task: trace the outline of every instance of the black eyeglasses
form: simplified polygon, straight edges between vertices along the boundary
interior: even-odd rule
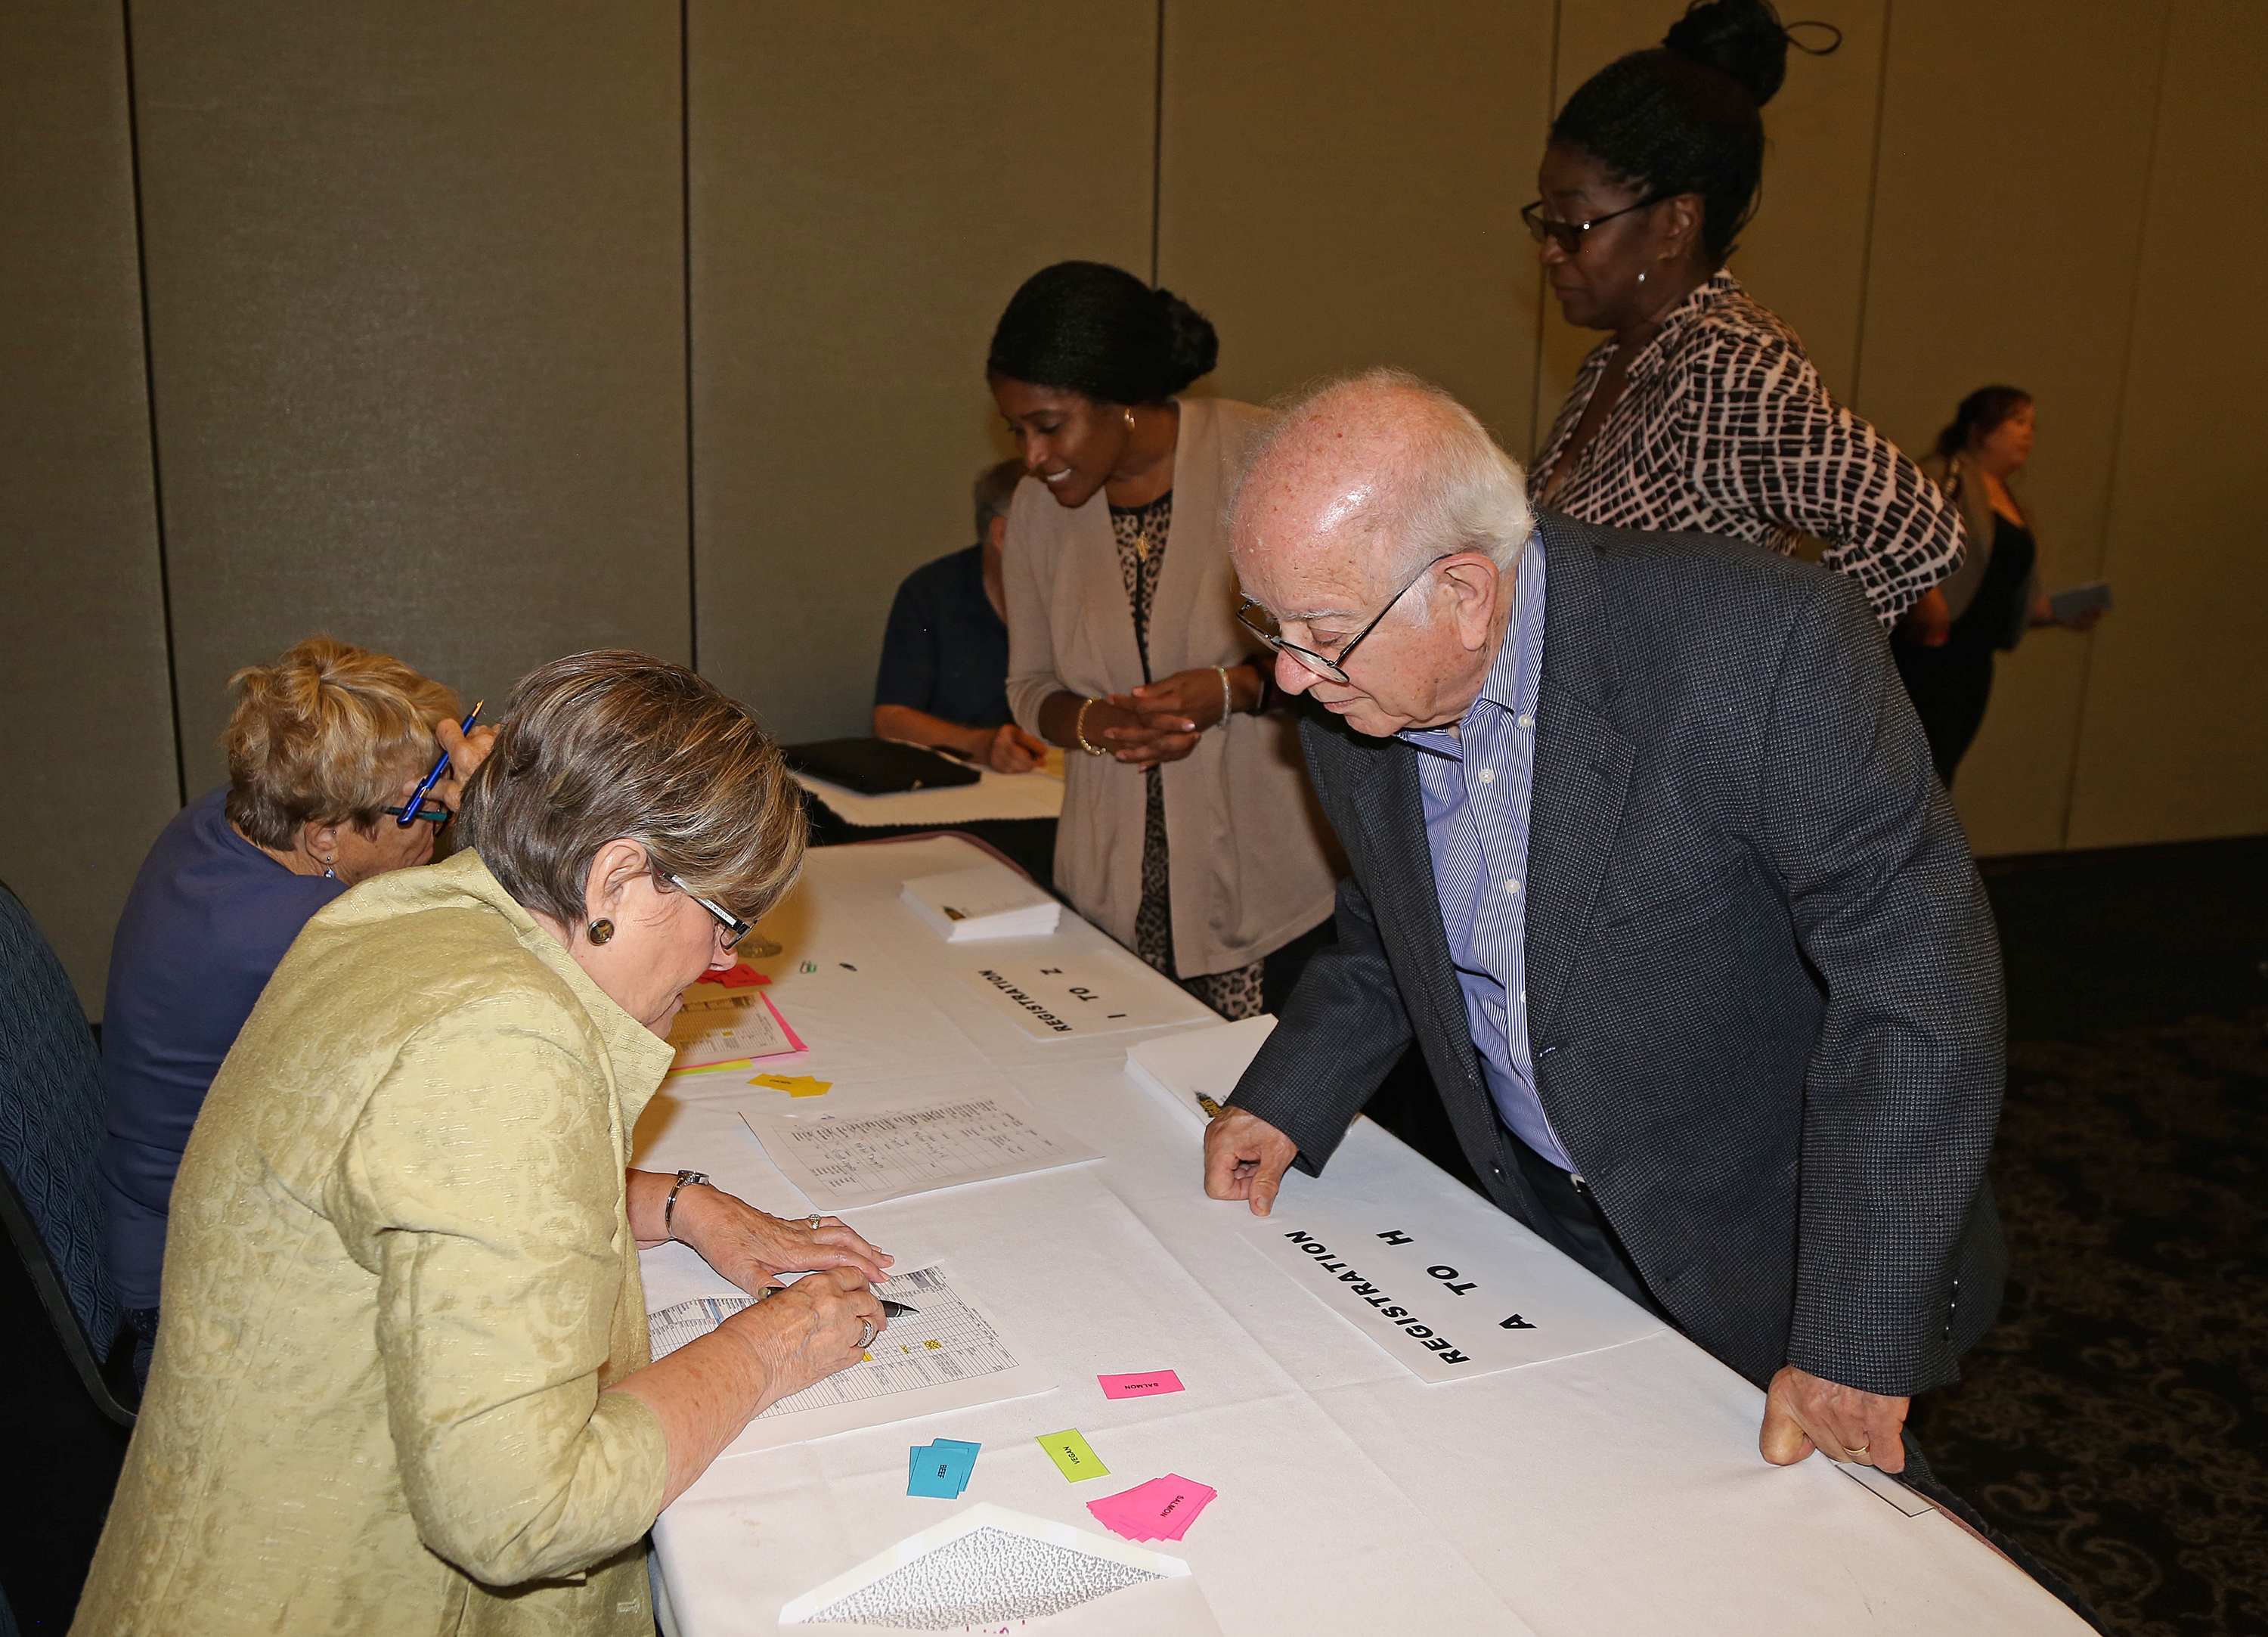
[[[1343,666],[1364,639],[1373,631],[1405,595],[1436,565],[1461,553],[1454,552],[1440,555],[1423,567],[1395,594],[1378,615],[1341,648],[1336,661],[1285,639],[1279,623],[1272,614],[1248,600],[1238,609],[1238,619],[1277,652],[1289,655],[1315,675],[1344,686],[1353,685]]]
[[[653,876],[690,898],[716,919],[725,934],[722,947],[728,951],[736,948],[752,929],[751,924],[739,918],[714,902],[692,892],[678,877],[655,865],[652,871]]]
[[[1540,199],[1523,207],[1519,214],[1539,246],[1550,238],[1571,258],[1580,253],[1586,233],[1603,223],[1650,207],[1672,195],[1660,195],[1648,197],[1635,204],[1581,223],[1558,221],[1543,216],[1543,203]]]
[[[453,815],[446,807],[438,804],[421,804],[414,812],[405,805],[388,806],[380,810],[387,815],[394,817],[403,825],[421,820],[431,822],[438,829],[447,824]]]

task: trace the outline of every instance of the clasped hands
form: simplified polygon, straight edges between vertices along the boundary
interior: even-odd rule
[[[1204,730],[1225,719],[1222,679],[1219,671],[1206,667],[1181,671],[1122,694],[1101,697],[1088,706],[1083,729],[1087,742],[1105,749],[1122,763],[1139,767],[1182,759],[1194,750]]]
[[[1818,1448],[1837,1460],[1872,1465],[1894,1475],[1904,1469],[1902,1432],[1911,1398],[1864,1392],[1791,1366],[1781,1368],[1770,1384],[1759,1439],[1760,1452],[1772,1464],[1793,1465]],[[1204,1140],[1204,1187],[1209,1198],[1245,1200],[1254,1215],[1268,1216],[1299,1148],[1284,1132],[1249,1112],[1232,1107],[1209,1123]]]

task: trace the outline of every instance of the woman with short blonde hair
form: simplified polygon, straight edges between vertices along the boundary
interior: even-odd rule
[[[318,635],[292,646],[272,665],[243,667],[229,680],[239,697],[223,740],[232,779],[225,806],[230,822],[257,846],[287,852],[306,844],[306,827],[350,824],[372,831],[388,803],[401,801],[405,781],[413,786],[436,757],[435,722],[459,714],[456,693],[391,657]],[[396,826],[431,844],[432,827]]]
[[[101,1166],[108,1209],[109,1254],[122,1309],[136,1337],[136,1376],[145,1376],[161,1304],[161,1269],[173,1181],[191,1128],[214,1076],[279,960],[309,918],[355,883],[429,859],[458,794],[455,780],[438,786],[422,822],[397,822],[405,802],[446,742],[460,753],[465,771],[480,755],[457,734],[457,695],[392,657],[319,635],[298,643],[269,665],[246,667],[230,679],[238,697],[224,738],[231,782],[195,800],[166,825],[146,857],[121,915],[109,969],[102,1045],[107,1136]]]
[[[892,1260],[834,1219],[775,1220],[687,1173],[627,1169],[632,1127],[673,1060],[666,1036],[687,984],[734,962],[733,945],[792,884],[803,852],[803,810],[777,747],[749,712],[690,671],[635,653],[602,652],[551,662],[524,679],[464,797],[465,849],[443,864],[372,881],[317,915],[284,959],[211,1089],[175,1187],[167,1325],[76,1627],[84,1632],[413,1633],[534,1632],[652,1636],[642,1541],[658,1515],[762,1408],[860,1359],[884,1325],[873,1286]],[[652,1362],[637,1250],[674,1237],[763,1301]]]

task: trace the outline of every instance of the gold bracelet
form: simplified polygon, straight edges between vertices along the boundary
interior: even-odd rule
[[[1224,726],[1233,713],[1233,694],[1226,667],[1218,666],[1213,667],[1220,679],[1223,698],[1223,705],[1219,724]]]
[[[1074,735],[1079,747],[1089,756],[1100,757],[1106,754],[1106,750],[1090,743],[1084,734],[1084,722],[1087,710],[1097,701],[1093,697],[1083,699],[1075,719]]]

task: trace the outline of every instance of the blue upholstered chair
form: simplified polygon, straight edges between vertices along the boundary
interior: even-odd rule
[[[119,1334],[122,1317],[107,1264],[105,1210],[97,1168],[105,1131],[97,1050],[75,992],[56,956],[16,895],[0,883],[0,1215],[70,1360],[98,1405],[114,1421],[131,1427],[135,1416],[105,1377],[103,1364]]]

